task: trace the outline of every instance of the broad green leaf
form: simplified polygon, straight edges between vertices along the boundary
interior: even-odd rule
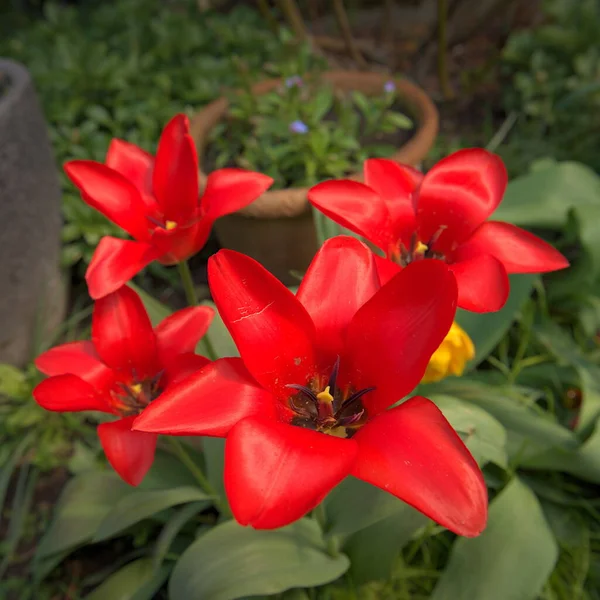
[[[428,518],[405,503],[401,503],[401,508],[389,516],[353,534],[344,542],[343,549],[350,559],[352,579],[355,584],[360,585],[369,581],[389,579],[393,565],[400,551],[413,536],[420,529],[429,522]]]
[[[117,475],[112,472],[92,472],[79,475],[72,479],[66,486],[56,507],[52,522],[41,540],[36,553],[36,559],[38,560],[69,549],[91,540],[100,524],[113,508],[116,502],[133,492],[135,488],[129,486],[119,479]]]
[[[157,449],[152,466],[141,483],[136,489],[141,491],[162,490],[166,490],[177,487],[193,486],[197,485],[194,477],[177,456],[162,449]]]
[[[429,396],[440,409],[467,446],[480,466],[484,465],[488,462],[493,462],[502,467],[506,467],[507,459],[505,447],[506,443],[506,432],[503,426],[488,412],[474,405],[451,396]]]
[[[153,325],[154,326],[158,325],[161,321],[173,312],[169,307],[157,300],[138,286],[130,282],[128,285],[139,295],[141,299]]]
[[[327,518],[327,535],[348,535],[360,530],[405,509],[406,504],[391,494],[364,481],[351,477],[346,477],[327,497],[325,501],[325,507]]]
[[[534,331],[537,338],[545,347],[550,352],[560,361],[574,367],[579,375],[582,393],[582,403],[576,430],[585,434],[590,432],[600,413],[600,368],[586,358],[571,336],[557,324],[547,321],[534,327]]]
[[[223,479],[224,465],[225,439],[209,437],[203,437],[202,444],[204,453],[206,469],[206,475],[212,487],[219,495],[223,501],[227,502]]]
[[[591,436],[576,450],[568,450],[555,448],[531,457],[526,457],[522,462],[522,466],[529,469],[560,471],[565,472],[596,484],[600,484],[600,424],[597,424]]]
[[[510,295],[504,307],[499,311],[491,313],[475,313],[459,309],[456,314],[456,322],[470,335],[475,347],[475,358],[468,364],[469,368],[473,368],[486,358],[504,336],[516,318],[531,294],[534,283],[538,276],[534,275],[520,275],[510,275]]]
[[[23,371],[11,365],[3,363],[0,363],[0,395],[4,395],[13,398],[17,398],[22,397],[24,393],[26,393],[28,389],[26,375]]]
[[[151,560],[145,558],[131,562],[113,574],[100,585],[87,595],[84,600],[151,600],[168,576],[170,568],[166,566],[154,572]]]
[[[109,538],[133,525],[166,509],[181,504],[192,502],[205,501],[208,506],[208,497],[203,491],[195,487],[180,487],[178,488],[150,491],[138,491],[121,499],[99,525],[92,541],[97,542]]]
[[[433,592],[431,600],[484,599],[489,600],[535,600],[552,571],[558,557],[557,543],[546,521],[538,500],[531,490],[516,477],[506,487],[491,503],[487,527],[478,538],[459,538],[453,546],[449,562]]]
[[[312,587],[325,584],[338,578],[348,569],[349,561],[345,555],[339,554],[334,557],[327,554],[326,547],[317,523],[309,519],[304,519],[277,530],[256,530],[240,526],[234,521],[225,522],[203,535],[190,546],[177,562],[170,579],[169,592],[171,600],[230,600],[250,596],[276,594],[295,587]]]
[[[218,312],[214,303],[210,301],[204,301],[200,304],[204,306],[209,306],[215,310],[215,315],[208,332],[207,335],[218,357],[239,356],[239,353],[235,344],[223,322]],[[205,341],[201,339],[196,348],[197,353],[211,358]]]

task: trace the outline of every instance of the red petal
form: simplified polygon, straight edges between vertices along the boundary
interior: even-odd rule
[[[113,139],[110,143],[105,162],[107,166],[116,171],[132,182],[139,191],[150,213],[156,213],[159,209],[153,195],[152,182],[152,173],[154,165],[154,157],[137,146],[123,140],[117,139]]]
[[[205,435],[217,437],[225,437],[233,426],[241,420],[248,417],[259,416],[266,419],[275,419],[275,397],[254,381],[239,358],[226,358],[217,360],[166,391],[148,406],[135,422],[134,430],[177,435]]]
[[[374,253],[374,258],[380,281],[382,286],[386,284],[393,276],[400,272],[401,268],[397,263],[387,258],[382,257]]]
[[[501,222],[489,221],[480,226],[464,245],[457,250],[457,254],[463,252],[469,255],[484,254],[492,254],[502,263],[508,273],[541,273],[553,271],[569,267],[569,262],[560,252],[538,237],[511,224]]]
[[[374,260],[374,255],[365,244],[354,238],[346,236],[338,236],[326,241],[313,260],[300,285],[297,297],[307,310],[315,325],[319,348],[325,361],[333,362],[343,349],[347,325],[357,311],[380,287],[379,280]]]
[[[195,145],[189,133],[189,120],[184,114],[178,114],[166,125],[161,136],[156,156],[153,177],[153,189],[158,202],[162,209],[165,219],[180,223],[187,221],[197,208],[199,195],[198,170],[198,162]]]
[[[203,218],[213,221],[220,217],[237,211],[247,206],[264,193],[273,184],[273,179],[260,173],[234,168],[224,168],[212,172],[209,176],[200,202]]]
[[[92,411],[112,412],[109,405],[90,383],[73,374],[61,374],[49,378],[43,381],[34,388],[33,393],[34,398],[39,405],[48,410],[61,412]]]
[[[131,289],[126,286],[96,301],[92,318],[92,338],[95,348],[106,365],[130,374],[138,381],[155,375],[160,369],[157,359],[156,340],[149,317],[139,296]]]
[[[455,278],[445,264],[436,260],[422,260],[408,265],[384,286],[358,311],[348,327],[347,350],[353,368],[351,384],[357,389],[375,386],[376,390],[364,396],[364,403],[368,413],[371,417],[405,396],[420,382],[431,356],[443,340],[450,328],[455,314],[457,293]]]
[[[167,364],[179,354],[194,352],[199,340],[206,334],[214,316],[214,310],[207,306],[196,306],[177,311],[166,318],[155,328],[155,332],[161,365]]]
[[[446,252],[452,249],[452,243],[460,243],[467,239],[471,233],[489,217],[501,201],[507,184],[507,174],[502,160],[496,155],[480,148],[459,150],[439,162],[425,175],[418,193],[418,209],[417,218],[420,230],[420,240],[425,243],[442,227],[446,227],[435,246],[435,250]]]
[[[507,301],[510,289],[510,285],[506,270],[500,261],[490,254],[483,254],[448,265],[455,275],[458,287],[458,306],[469,311],[480,313],[485,312],[493,312],[501,309]]]
[[[424,397],[414,397],[397,407],[381,414],[358,431],[352,439],[358,443],[359,453],[352,474],[393,494],[457,534],[470,537],[480,534],[485,526],[487,518],[487,491],[482,474],[477,464],[459,437],[434,403]]]
[[[35,366],[43,373],[50,376],[69,374],[76,375],[93,386],[97,390],[104,390],[111,386],[114,380],[113,372],[101,362],[92,343],[88,341],[78,341],[57,346],[43,353],[35,359]]]
[[[208,276],[210,288],[219,313],[232,336],[248,370],[257,381],[275,393],[286,393],[285,385],[290,383],[305,384],[315,371],[314,343],[315,339],[315,327],[308,313],[291,291],[252,258],[230,250],[221,250],[208,260]]]
[[[284,526],[300,518],[319,504],[330,490],[348,475],[356,458],[357,446],[353,439],[344,439],[281,423],[250,418],[242,421],[232,429],[226,441],[224,478],[226,491],[234,517],[241,525],[250,525],[258,529],[272,529]]]
[[[94,299],[98,299],[120,288],[150,263],[160,257],[160,251],[149,244],[115,238],[107,236],[102,238],[95,251],[85,276],[90,296]]]
[[[114,469],[125,482],[133,486],[139,485],[152,465],[154,458],[157,440],[157,435],[149,433],[130,430],[135,417],[128,417],[111,422],[100,424],[98,428],[98,435],[102,446],[109,462]]]
[[[377,193],[384,201],[391,216],[394,229],[394,237],[398,239],[403,238],[410,239],[410,235],[416,228],[416,197],[414,193],[423,177],[421,173],[410,167],[400,165],[393,160],[385,159],[369,159],[365,161],[364,168],[365,183]]]
[[[64,169],[68,176],[81,191],[83,200],[89,205],[100,212],[135,238],[141,241],[149,240],[150,235],[149,231],[151,226],[146,217],[146,206],[137,188],[127,179],[123,175],[103,164],[87,160],[75,160],[65,164]]]
[[[179,383],[189,376],[195,373],[211,362],[208,358],[190,352],[177,355],[174,360],[165,367],[165,371],[161,380],[162,389]]]
[[[321,183],[310,189],[308,193],[308,200],[319,210],[333,220],[354,232],[363,236],[387,252],[389,244],[396,241],[394,229],[391,217],[385,202],[373,189],[361,183],[350,180],[334,180]]]

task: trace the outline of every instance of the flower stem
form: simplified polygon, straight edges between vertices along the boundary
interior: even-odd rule
[[[187,302],[191,306],[196,306],[199,302],[194,285],[190,268],[188,262],[185,260],[178,263],[177,265]]]
[[[176,437],[170,436],[166,436],[174,451],[181,461],[190,472],[196,480],[199,486],[205,493],[211,497],[221,514],[227,517],[231,517],[230,511],[226,503],[223,502],[220,496],[212,486],[203,472],[193,460],[181,442]]]

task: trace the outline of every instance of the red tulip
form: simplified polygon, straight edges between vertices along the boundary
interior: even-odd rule
[[[432,402],[416,396],[395,408],[388,408],[419,384],[431,356],[450,328],[455,312],[457,285],[447,266],[437,260],[413,263],[381,288],[372,252],[358,240],[342,236],[327,241],[313,260],[296,296],[251,258],[225,249],[209,259],[209,282],[217,307],[242,356],[217,360],[166,393],[135,420],[134,431],[226,437],[224,482],[233,514],[240,524],[269,529],[287,525],[313,509],[335,485],[351,474],[390,492],[460,535],[475,536],[483,530],[487,513],[486,488],[479,468],[457,434]]]
[[[38,369],[50,377],[41,382],[33,391],[34,399],[45,409],[59,412],[95,410],[116,415],[120,419],[98,425],[98,434],[107,458],[117,473],[130,485],[138,485],[152,464],[157,438],[156,434],[132,431],[131,426],[134,419],[165,390],[209,362],[207,358],[194,354],[195,345],[206,332],[215,313],[210,307],[192,307],[173,313],[153,329],[139,296],[131,289],[125,286],[95,302],[92,324],[92,341],[72,342],[52,348],[38,357],[35,362]]]
[[[378,268],[383,282],[409,263],[426,258],[438,259],[447,263],[456,276],[458,287],[458,306],[476,312],[498,311],[506,302],[509,292],[508,273],[544,273],[568,267],[568,262],[563,255],[541,239],[511,224],[486,220],[501,202],[507,183],[506,169],[499,157],[482,149],[466,149],[454,153],[436,164],[425,176],[413,168],[384,159],[370,159],[365,162],[364,173],[365,184],[349,180],[326,181],[313,187],[308,194],[309,201],[330,218],[369,240],[386,253],[386,259],[378,259]]]
[[[228,168],[217,170],[209,175],[203,195],[199,200],[198,160],[193,140],[189,133],[189,124],[186,115],[176,115],[167,125],[162,133],[156,158],[136,146],[118,139],[113,140],[109,148],[105,164],[87,160],[77,160],[66,163],[65,172],[81,192],[83,200],[132,236],[134,241],[108,237],[103,238],[97,247],[86,274],[90,295],[96,300],[122,286],[147,265],[155,260],[167,265],[175,264],[197,253],[206,243],[211,227],[217,218],[236,211],[251,203],[272,185],[272,178],[255,172]]]

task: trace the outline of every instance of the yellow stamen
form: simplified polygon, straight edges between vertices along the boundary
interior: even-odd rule
[[[416,246],[415,251],[417,253],[423,254],[428,251],[428,246],[420,241],[419,241]]]
[[[330,386],[327,386],[324,391],[321,392],[316,396],[319,401],[328,403],[332,403],[334,400],[333,396],[330,393]]]
[[[138,383],[130,386],[129,387],[131,391],[135,396],[139,396],[141,394],[142,390],[142,385]]]
[[[177,227],[177,223],[174,221],[170,221],[168,219],[165,223],[165,227],[168,231],[172,230]]]

